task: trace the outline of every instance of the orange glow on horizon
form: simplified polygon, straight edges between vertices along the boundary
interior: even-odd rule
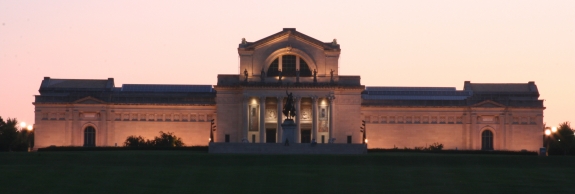
[[[258,0],[254,2],[232,1],[224,3],[213,1],[157,1],[145,2],[130,0],[109,2],[108,1],[0,1],[0,72],[11,72],[0,78],[0,108],[0,115],[5,119],[9,117],[33,123],[35,118],[33,102],[43,77],[78,79],[106,79],[113,76],[117,88],[123,84],[217,84],[217,74],[243,74],[244,69],[239,69],[238,45],[245,36],[247,42],[254,42],[289,27],[326,43],[336,39],[341,46],[338,75],[361,75],[361,84],[368,86],[418,86],[463,88],[464,81],[475,83],[526,83],[534,80],[545,106],[543,122],[551,126],[567,121],[575,124],[575,89],[575,82],[572,75],[575,70],[575,21],[575,1],[481,1],[368,1],[359,3],[354,1],[331,2],[294,0],[289,2],[299,5],[297,14],[281,2]],[[261,69],[247,69],[258,74]],[[315,61],[319,66],[325,61]]]

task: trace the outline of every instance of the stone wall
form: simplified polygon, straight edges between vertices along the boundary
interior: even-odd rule
[[[35,144],[36,148],[51,146],[84,146],[84,130],[88,127],[93,127],[96,133],[95,138],[96,146],[122,146],[127,137],[133,135],[151,139],[159,135],[159,131],[170,132],[182,139],[186,145],[207,145],[209,139],[210,119],[216,119],[215,106],[186,106],[132,105],[83,104],[82,104],[36,104],[35,133],[36,133]]]

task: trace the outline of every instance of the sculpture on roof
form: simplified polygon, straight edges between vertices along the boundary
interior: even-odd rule
[[[245,38],[242,38],[242,40],[241,44],[245,44],[243,45],[247,44],[247,42]]]
[[[334,72],[333,68],[332,70],[331,68],[330,75],[330,83],[332,83],[333,85],[334,82],[333,78]]]
[[[248,72],[246,68],[244,71],[245,80],[243,81],[247,83],[248,81]]]
[[[265,78],[266,74],[263,67],[262,67],[260,75],[260,78],[262,83],[265,82]]]
[[[318,70],[314,69],[313,74],[313,82],[316,83],[317,83],[317,71]]]

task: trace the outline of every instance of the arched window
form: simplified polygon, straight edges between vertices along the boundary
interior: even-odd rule
[[[89,126],[85,128],[84,133],[84,147],[94,147],[95,145],[95,129],[91,126]]]
[[[493,134],[490,130],[486,130],[482,132],[482,150],[493,150]]]
[[[279,69],[283,70],[282,71],[282,76],[291,76],[295,77],[298,63],[299,62],[300,77],[309,77],[313,75],[307,63],[303,59],[298,56],[294,55],[282,55],[275,59],[270,65],[266,74],[269,77],[274,77],[279,75]],[[281,63],[280,62],[281,59]],[[281,68],[280,67],[281,64]]]

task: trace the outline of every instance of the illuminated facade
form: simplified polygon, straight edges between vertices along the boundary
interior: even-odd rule
[[[281,123],[286,118],[281,114],[287,91],[294,94],[297,114],[295,119],[298,143],[308,143],[314,140],[320,143],[362,143],[363,135],[359,128],[363,119],[366,123],[369,148],[422,147],[436,142],[444,144],[445,149],[478,150],[527,150],[536,151],[542,144],[543,103],[534,82],[514,84],[483,84],[464,82],[464,90],[457,90],[453,87],[368,87],[360,84],[360,76],[339,75],[338,68],[340,46],[336,41],[322,42],[299,32],[292,28],[284,28],[282,31],[254,42],[242,40],[238,49],[240,60],[240,74],[218,75],[217,85],[162,85],[128,84],[116,87],[112,78],[105,80],[84,80],[44,78],[34,104],[35,108],[36,147],[57,146],[121,146],[128,136],[135,135],[151,138],[157,135],[159,131],[172,132],[183,139],[185,145],[207,145],[210,137],[211,120],[215,120],[214,142],[282,143]]]

